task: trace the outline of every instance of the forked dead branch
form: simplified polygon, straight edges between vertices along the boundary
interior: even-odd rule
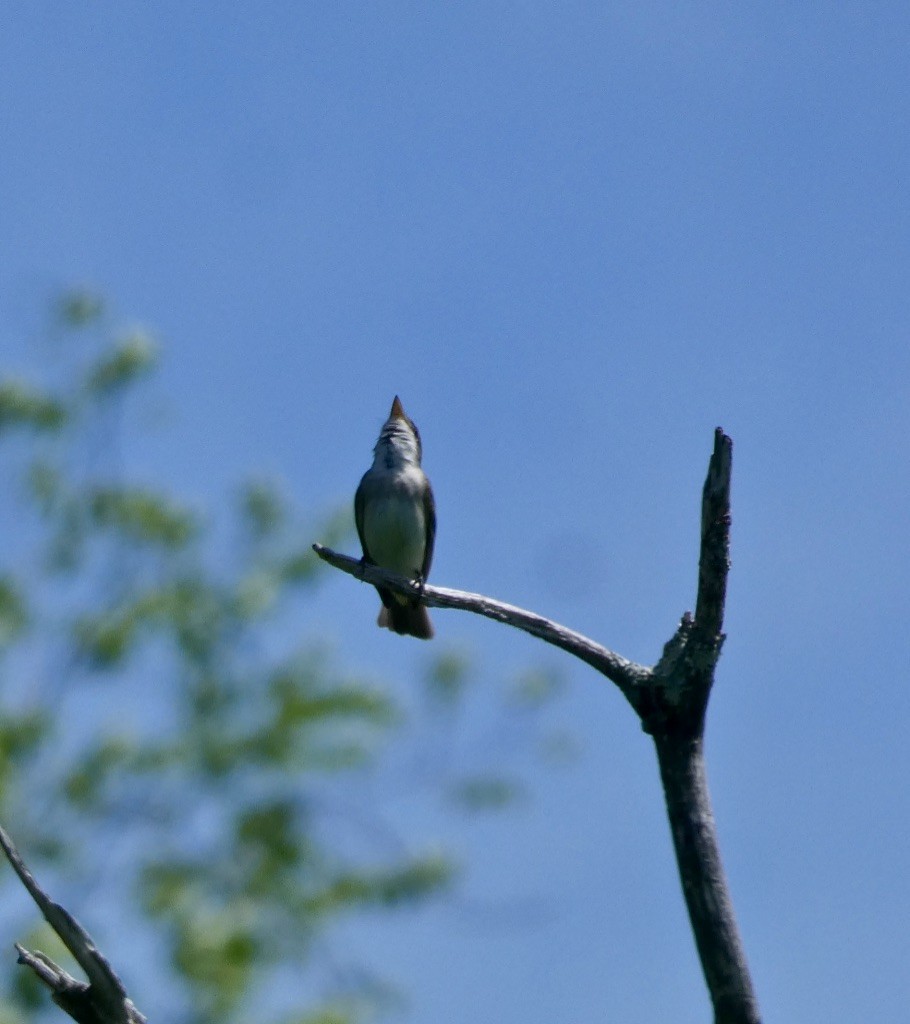
[[[722,866],[706,778],[703,745],[705,715],[724,638],[723,624],[729,560],[732,440],[718,427],[702,495],[700,552],[695,614],[686,612],[652,668],[629,660],[597,642],[540,615],[482,595],[424,584],[315,544],[314,549],[322,560],[362,581],[412,598],[419,597],[427,606],[469,611],[522,630],[575,656],[616,684],[638,715],[643,728],[654,740],[683,892],[713,1009],[715,1024],[760,1024],[759,1011]]]
[[[125,988],[107,960],[97,948],[89,935],[67,910],[50,899],[29,871],[8,835],[0,828],[0,845],[11,865],[49,924],[86,974],[88,983],[74,978],[40,951],[29,951],[17,943],[18,963],[28,967],[50,989],[54,1002],[79,1024],[146,1024],[146,1017],[139,1012],[128,997]]]

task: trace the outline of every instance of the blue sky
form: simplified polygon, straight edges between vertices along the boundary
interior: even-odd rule
[[[131,469],[212,505],[251,469],[283,478],[300,504],[315,509],[351,497],[394,393],[419,425],[440,514],[434,582],[488,593],[559,619],[631,657],[651,663],[694,598],[699,494],[716,424],[734,437],[733,561],[725,648],[708,722],[709,773],[727,869],[766,1021],[844,1023],[906,1014],[910,847],[907,536],[910,383],[909,12],[904,4],[513,3],[411,4],[67,4],[36,1],[0,15],[0,352],[15,363],[57,288],[84,282],[154,329],[164,345],[168,424],[129,453]],[[472,863],[468,891],[491,898],[544,893],[551,911],[531,927],[489,928],[444,909],[353,936],[367,957],[410,989],[415,1020],[703,1022],[709,1013],[677,884],[649,743],[612,687],[580,666],[565,665],[574,687],[566,717],[587,748],[577,766],[542,781],[538,799],[506,826],[474,826],[461,839]],[[300,631],[333,637],[351,663],[405,679],[425,652],[373,628],[375,594],[339,578]],[[562,660],[531,640],[464,615],[435,613],[440,642],[468,645],[494,671]]]

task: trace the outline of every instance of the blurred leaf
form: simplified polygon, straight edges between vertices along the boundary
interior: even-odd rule
[[[565,689],[565,678],[563,674],[555,669],[541,668],[535,668],[526,671],[519,676],[512,687],[510,695],[514,703],[526,706],[539,706],[553,699]]]
[[[28,485],[31,493],[42,512],[47,513],[57,504],[63,491],[62,475],[58,469],[46,461],[39,459],[33,462],[28,471]]]
[[[112,611],[93,617],[85,616],[75,623],[73,628],[75,641],[79,652],[97,668],[106,669],[113,667],[122,661],[135,638],[141,620],[131,609],[126,611]]]
[[[85,614],[75,619],[73,626],[73,636],[78,652],[100,669],[110,668],[120,662],[138,640],[141,631],[157,624],[171,626],[178,635],[183,627],[184,601],[178,584],[171,587],[141,591],[96,614]]]
[[[194,663],[202,664],[208,661],[220,640],[224,638],[228,622],[226,603],[217,589],[211,586],[202,578],[184,577],[176,582],[169,594],[166,606],[166,613],[174,628],[180,651]]]
[[[464,653],[449,649],[438,655],[430,666],[426,676],[427,688],[432,697],[442,704],[453,705],[462,695],[467,685],[469,673],[471,669],[471,661]]]
[[[22,1024],[22,1007],[36,1011],[46,997],[46,990],[32,971],[25,971],[19,966],[11,986],[16,994],[15,1005],[5,999],[0,999],[0,1024]],[[29,986],[27,982],[19,982],[18,975],[25,975],[33,980],[33,984]],[[34,1001],[29,1003],[30,997]]]
[[[578,737],[567,730],[550,732],[542,737],[538,744],[538,752],[541,760],[548,764],[557,765],[566,765],[576,760],[580,755],[582,749]]]
[[[326,567],[312,549],[310,537],[330,547],[339,548],[352,535],[354,526],[352,513],[347,507],[330,514],[320,526],[311,531],[310,536],[302,547],[291,551],[279,559],[277,569],[283,582],[292,585],[308,583],[326,572]]]
[[[326,774],[352,771],[369,767],[375,760],[375,748],[362,742],[351,740],[341,740],[325,738],[317,738],[315,742],[309,741],[301,744],[301,755],[297,762],[301,768],[314,772],[321,772]]]
[[[297,584],[308,582],[314,578],[323,568],[321,561],[308,545],[307,547],[284,557],[279,564],[280,577],[284,583]]]
[[[28,614],[25,601],[25,597],[18,585],[8,576],[0,576],[0,647],[6,647],[22,633],[28,622]]]
[[[136,488],[97,488],[91,494],[89,500],[90,513],[95,524],[102,528],[116,530],[133,541],[177,548],[184,546],[197,532],[197,523],[191,514],[166,498],[147,490]]]
[[[79,328],[84,327],[98,320],[102,315],[104,308],[104,303],[101,297],[87,290],[73,290],[63,295],[58,304],[58,313],[64,324],[72,328]]]
[[[200,870],[198,865],[178,860],[148,864],[142,873],[141,886],[143,903],[150,914],[157,916],[178,911],[182,914],[189,912],[198,899],[200,882]]]
[[[69,800],[79,809],[86,809],[97,806],[101,799],[103,790],[113,772],[122,774],[124,767],[135,753],[136,745],[134,741],[121,737],[106,737],[92,750],[83,757],[64,782],[64,791]]]
[[[351,1012],[335,1004],[331,1004],[301,1016],[296,1016],[286,1024],[353,1024],[358,1018]]]
[[[455,787],[452,794],[457,803],[470,811],[481,811],[500,810],[511,804],[524,795],[524,788],[516,782],[504,778],[491,776],[479,776],[464,780]]]
[[[232,690],[223,676],[215,672],[206,671],[200,674],[194,681],[188,693],[193,718],[214,722],[218,721],[231,706],[234,698]]]
[[[24,382],[9,380],[0,382],[0,431],[16,427],[26,427],[40,431],[58,431],[67,421],[67,409],[61,401],[37,390]]]
[[[12,762],[32,752],[47,735],[49,728],[48,712],[44,709],[13,715],[8,712],[0,722],[0,765],[7,766]]]
[[[295,835],[298,830],[297,814],[293,803],[287,800],[281,800],[247,810],[240,815],[236,824],[236,839],[242,845],[250,845],[267,852],[271,860],[282,865],[288,865],[296,862],[298,851]]]
[[[321,723],[333,717],[359,718],[380,725],[390,724],[397,716],[397,709],[389,695],[379,689],[362,686],[342,685],[328,689],[320,679],[318,687],[314,686],[311,671],[296,669],[292,666],[281,669],[273,676],[270,685],[270,693],[278,708],[277,727]]]
[[[300,864],[306,844],[303,840],[295,806],[289,800],[281,800],[246,811],[238,817],[235,827],[235,845],[249,878],[244,888],[251,895],[261,895],[272,892],[277,885],[286,891],[286,874],[288,870]]]
[[[351,504],[343,506],[326,518],[321,525],[318,538],[324,545],[335,548],[339,547],[354,534],[353,502]]]
[[[242,997],[249,983],[258,959],[264,951],[253,927],[250,905],[237,903],[229,907],[199,909],[193,915],[180,919],[177,925],[173,952],[174,964],[181,974],[195,989],[210,1016],[217,1019],[228,1013]]]
[[[8,789],[17,779],[27,758],[34,753],[49,732],[49,717],[45,709],[15,714],[8,712],[0,719],[0,800],[4,797]]]
[[[415,860],[409,865],[402,868],[394,868],[384,873],[380,872],[372,881],[371,885],[373,898],[384,905],[397,905],[407,902],[413,902],[425,896],[437,892],[451,883],[455,874],[455,868],[452,862],[441,854],[434,853]]]
[[[429,854],[402,867],[341,872],[323,889],[306,900],[309,913],[321,915],[358,906],[376,905],[390,907],[412,902],[437,892],[451,883],[455,873],[453,864],[441,854]]]
[[[148,372],[155,364],[157,356],[157,346],[149,336],[137,329],[116,343],[112,350],[99,359],[89,373],[86,386],[90,392],[100,395],[107,395],[133,382],[142,375]]]
[[[79,568],[83,558],[88,527],[83,511],[75,501],[63,500],[58,507],[50,510],[55,518],[54,531],[50,538],[47,562],[49,567],[54,571],[64,573],[73,573]]]
[[[237,582],[234,597],[234,608],[237,615],[246,620],[251,620],[265,615],[275,607],[281,596],[281,586],[282,582],[279,571],[272,567],[257,566]]]
[[[241,493],[241,512],[245,523],[255,538],[261,539],[274,533],[286,520],[285,504],[276,487],[264,482],[249,482]]]

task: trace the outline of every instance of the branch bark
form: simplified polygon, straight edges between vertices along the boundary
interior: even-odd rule
[[[75,979],[40,951],[30,952],[17,943],[18,962],[30,968],[51,991],[54,1002],[80,1024],[146,1024],[146,1018],[134,1006],[120,980],[85,930],[65,908],[50,899],[29,871],[9,836],[0,827],[0,844],[9,862],[47,921],[76,960],[89,979],[88,983]]]
[[[759,1024],[760,1015],[722,864],[707,784],[702,736],[661,734],[654,737],[680,879],[698,952],[713,1005],[715,1024]]]
[[[313,544],[313,550],[324,561],[366,583],[382,586],[412,598],[418,595],[428,607],[448,608],[469,611],[522,630],[579,658],[615,683],[634,707],[641,688],[651,675],[649,669],[625,658],[579,633],[537,614],[480,594],[421,584],[406,577],[334,551],[319,544]]]
[[[329,564],[371,585],[380,585],[408,597],[419,596],[428,606],[469,611],[520,629],[575,656],[616,684],[654,741],[683,892],[714,1013],[714,1024],[760,1024],[760,1015],[723,868],[707,784],[703,748],[705,716],[724,637],[722,632],[729,561],[732,440],[718,427],[702,496],[701,539],[695,617],[686,612],[653,668],[637,664],[586,637],[540,615],[478,594],[426,585],[314,544],[316,554]]]

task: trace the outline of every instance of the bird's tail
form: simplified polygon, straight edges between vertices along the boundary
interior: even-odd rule
[[[383,606],[380,611],[377,623],[381,628],[387,628],[400,635],[409,635],[417,638],[429,640],[434,636],[434,632],[427,609],[423,604],[400,604],[396,601],[392,603],[390,607]]]

